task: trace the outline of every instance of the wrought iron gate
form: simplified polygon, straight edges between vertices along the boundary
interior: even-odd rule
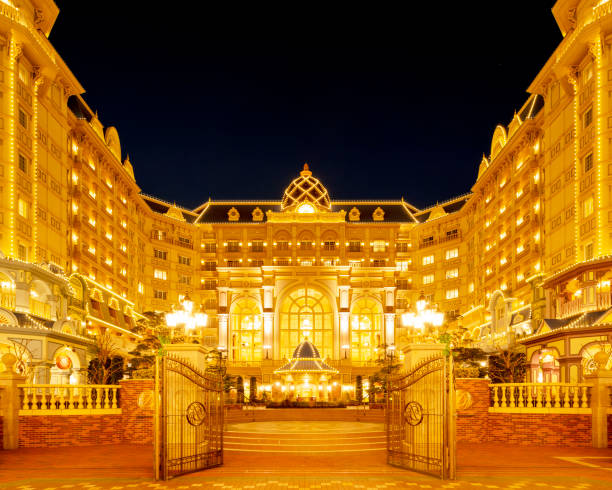
[[[436,356],[419,363],[409,372],[389,379],[386,419],[387,439],[387,459],[389,464],[407,469],[437,476],[443,479],[455,479],[455,429],[454,390],[452,357]]]
[[[169,355],[157,360],[156,364],[155,457],[155,477],[164,480],[187,473],[215,467],[223,464],[223,386],[221,376],[201,372],[185,360]]]

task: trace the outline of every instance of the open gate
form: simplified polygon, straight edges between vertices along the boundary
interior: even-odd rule
[[[391,465],[436,476],[443,479],[455,479],[455,452],[454,387],[452,356],[447,357],[440,355],[425,360],[416,365],[411,371],[389,379],[386,418],[387,442],[387,461]]]
[[[166,355],[156,360],[155,396],[155,477],[164,480],[180,475],[213,467],[223,465],[223,385],[221,376],[202,372],[185,360],[171,355]]]

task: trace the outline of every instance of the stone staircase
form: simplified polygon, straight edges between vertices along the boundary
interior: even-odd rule
[[[330,453],[359,453],[386,450],[386,435],[381,424],[331,421],[325,422],[304,422],[267,422],[230,424],[224,435],[224,450],[228,451],[264,453],[306,454],[311,455]]]

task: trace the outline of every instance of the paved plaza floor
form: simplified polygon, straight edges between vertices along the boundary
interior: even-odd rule
[[[589,489],[612,488],[612,450],[585,448],[514,447],[477,444],[459,444],[457,480],[444,482],[435,478],[387,466],[384,445],[379,447],[381,427],[376,424],[326,422],[261,422],[229,426],[226,439],[234,437],[225,453],[223,466],[161,482],[153,481],[152,450],[151,446],[110,446],[43,449],[21,449],[14,451],[0,451],[0,487],[23,490],[96,490],[100,489],[129,490],[136,488],[163,489],[170,488],[199,490],[204,488],[223,489],[235,488],[266,489],[320,488],[325,489],[366,488],[459,488],[482,489],[493,488],[534,489],[538,488]],[[298,441],[306,450],[284,447],[287,439]],[[355,438],[354,446],[343,446],[346,437]]]

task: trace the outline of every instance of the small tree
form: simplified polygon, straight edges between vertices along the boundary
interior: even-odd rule
[[[397,374],[401,368],[401,364],[393,354],[387,350],[387,344],[383,344],[379,347],[383,349],[384,355],[383,357],[376,360],[376,363],[381,367],[370,379],[370,393],[373,394],[383,392],[385,401],[387,396],[389,379]]]
[[[363,388],[362,377],[363,376],[360,375],[356,376],[356,400],[358,404],[362,404],[363,402]]]
[[[488,354],[480,348],[472,348],[460,347],[452,350],[455,363],[455,373],[456,377],[473,377],[484,378],[488,372],[487,364]]]
[[[249,399],[250,403],[254,403],[256,402],[257,390],[257,381],[255,376],[250,377],[249,394]]]
[[[492,383],[515,383],[524,382],[527,368],[525,353],[508,350],[503,350],[489,357],[489,367],[488,372]]]
[[[237,398],[237,403],[243,404],[244,402],[244,382],[242,377],[241,376],[237,376],[236,380]]]
[[[116,384],[123,376],[123,358],[119,355],[114,341],[110,333],[106,332],[96,337],[95,352],[95,356],[90,362],[88,368],[88,382],[91,384]]]
[[[32,340],[24,339],[20,339],[19,341],[11,340],[12,344],[11,349],[17,360],[14,366],[14,368],[18,374],[25,376],[28,383],[32,382],[34,374],[33,365],[31,359],[30,351],[28,347]]]

